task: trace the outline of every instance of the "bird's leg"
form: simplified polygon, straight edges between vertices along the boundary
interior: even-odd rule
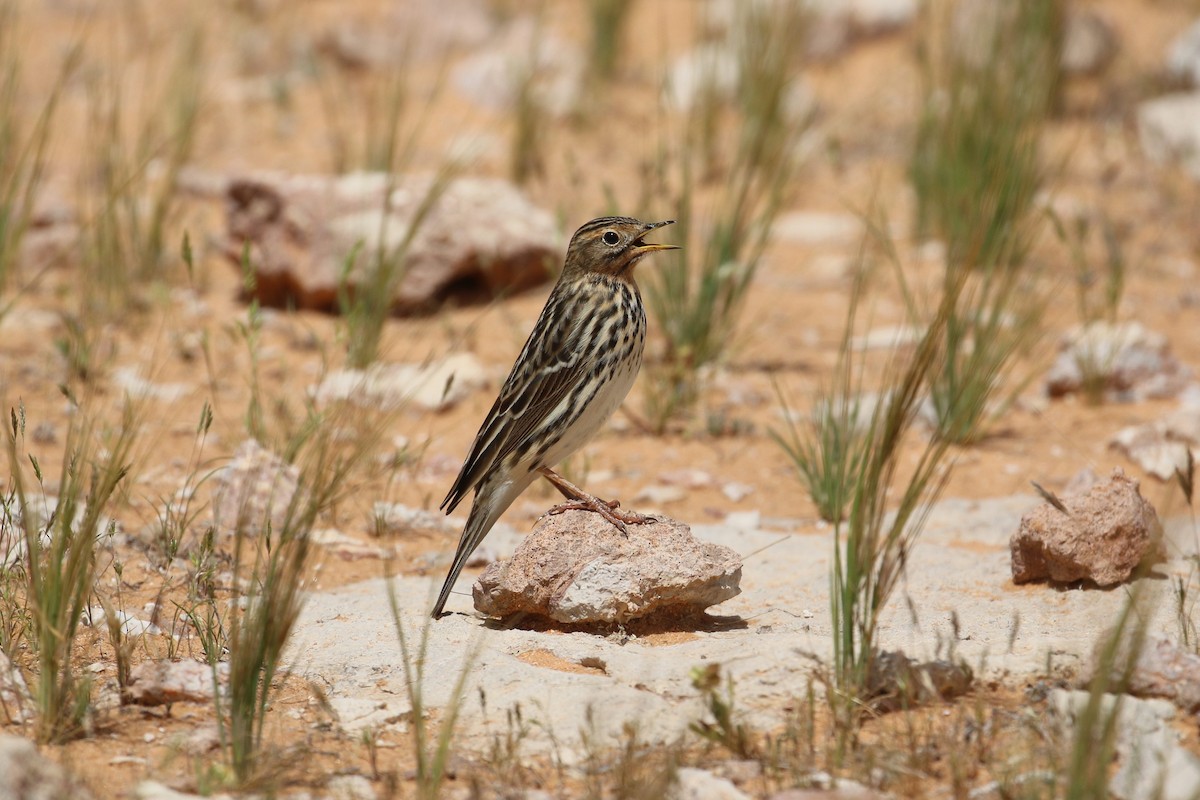
[[[655,518],[630,511],[619,509],[619,501],[606,501],[592,495],[569,481],[548,467],[540,467],[539,472],[570,501],[555,506],[549,510],[550,515],[559,514],[569,510],[581,510],[592,511],[599,514],[607,521],[623,533],[627,533],[626,524],[642,524],[653,522]]]

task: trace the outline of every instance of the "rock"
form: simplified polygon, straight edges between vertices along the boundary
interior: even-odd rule
[[[761,512],[754,510],[731,512],[724,517],[724,524],[735,529],[753,530],[758,529],[761,523]]]
[[[373,507],[374,535],[381,536],[400,536],[415,533],[457,533],[462,527],[441,513],[412,508],[398,503],[376,502]]]
[[[740,77],[740,71],[736,55],[731,48],[723,45],[706,44],[687,52],[677,58],[670,67],[664,87],[664,95],[669,105],[677,111],[685,112],[697,106],[708,97],[724,102],[736,92]]]
[[[126,691],[126,699],[133,704],[149,706],[164,705],[181,702],[207,703],[213,699],[213,671],[208,664],[192,660],[177,661],[149,661],[140,663],[131,670],[130,683]]]
[[[336,775],[327,781],[325,789],[328,800],[376,800],[378,795],[371,782],[368,778],[362,775]]]
[[[794,211],[781,214],[772,226],[771,237],[788,242],[807,245],[845,245],[855,242],[863,236],[864,227],[862,219],[850,214],[807,211]]]
[[[1175,38],[1169,48],[1166,63],[1167,74],[1173,79],[1185,85],[1194,86],[1200,85],[1200,20],[1196,20],[1185,30]]]
[[[1135,322],[1115,324],[1095,322],[1081,328],[1077,328],[1066,335],[1061,342],[1059,355],[1046,375],[1046,390],[1051,397],[1058,397],[1095,387],[1109,400],[1132,402],[1177,396],[1185,387],[1191,375],[1190,370],[1173,355],[1164,336],[1147,330]]]
[[[33,716],[32,698],[22,674],[4,652],[0,651],[0,723],[15,722],[19,723]]]
[[[1160,698],[1169,700],[1180,709],[1190,714],[1200,713],[1200,656],[1163,637],[1149,639],[1143,644],[1126,682],[1124,673],[1126,666],[1122,659],[1117,659],[1109,685],[1122,687],[1125,692],[1139,698]],[[1102,649],[1108,645],[1108,636],[1099,639],[1091,660],[1077,682],[1081,688],[1089,685],[1098,667]]]
[[[1089,491],[1103,480],[1091,467],[1085,467],[1078,472],[1068,481],[1063,490],[1067,494],[1083,494]]]
[[[835,788],[788,789],[769,796],[769,800],[883,800],[888,796],[875,791],[855,781],[847,779],[839,779]]]
[[[949,45],[957,59],[974,68],[983,67],[993,50],[996,42],[1006,29],[1012,29],[1017,9],[1015,5],[985,0],[959,0],[953,4],[950,19],[950,36]]]
[[[428,411],[445,411],[488,384],[487,374],[476,356],[459,352],[425,365],[376,363],[366,370],[337,370],[327,375],[320,384],[309,390],[320,405],[336,401],[349,401],[361,406],[390,411],[409,405]]]
[[[284,658],[298,680],[316,682],[331,696],[384,703],[399,712],[409,704],[387,592],[393,591],[410,644],[429,626],[428,646],[424,654],[423,702],[431,714],[443,717],[454,703],[460,710],[454,745],[462,752],[485,752],[506,729],[504,711],[517,705],[538,719],[521,745],[523,754],[565,752],[564,764],[580,764],[595,742],[623,742],[623,725],[636,718],[642,743],[671,745],[690,736],[688,726],[697,720],[696,693],[680,690],[691,665],[718,662],[735,682],[739,716],[754,731],[779,731],[796,718],[795,699],[805,697],[818,664],[834,660],[827,591],[832,559],[829,526],[802,523],[779,529],[693,524],[694,536],[746,555],[739,595],[712,609],[704,627],[683,621],[688,634],[667,642],[648,636],[547,635],[544,625],[498,626],[474,614],[452,614],[431,624],[426,610],[446,571],[422,560],[389,581],[381,577],[311,592]],[[1006,579],[1010,566],[1009,539],[1034,503],[1024,494],[985,499],[944,498],[934,508],[906,565],[907,595],[882,610],[878,649],[903,652],[920,663],[944,657],[948,641],[981,681],[1009,684],[1020,676],[1043,675],[1052,662],[1052,680],[1077,672],[1128,599],[1125,591],[1042,591],[1013,586]],[[1169,633],[1178,629],[1174,602],[1147,603],[1144,618],[1149,629]],[[470,610],[469,579],[461,580],[453,602],[459,610]],[[1162,569],[1169,574],[1186,574],[1190,563],[1183,553]],[[448,560],[458,536],[431,539]],[[762,785],[754,782],[742,790],[766,796]],[[464,653],[478,653],[464,677]],[[1191,527],[1181,524],[1181,540],[1191,541]],[[796,786],[813,787],[807,776],[797,775]],[[797,657],[798,650],[814,654],[817,661]],[[481,687],[486,693],[486,710],[478,700]],[[591,713],[595,727],[579,725]]]
[[[895,31],[909,24],[915,18],[918,7],[918,0],[819,0],[814,4],[818,11],[823,7],[831,8],[839,6],[848,10],[853,28],[859,36],[877,36]]]
[[[645,503],[655,507],[660,507],[666,504],[677,502],[686,499],[688,493],[685,488],[675,485],[649,485],[641,489],[634,497],[633,502],[638,503]]]
[[[664,472],[658,474],[658,479],[665,484],[694,490],[706,488],[713,485],[714,479],[711,474],[703,470],[695,468],[683,468]]]
[[[747,484],[736,482],[729,482],[722,485],[721,490],[723,495],[732,502],[740,502],[754,492],[754,487]]]
[[[1200,758],[1187,751],[1179,742],[1179,737],[1169,724],[1176,713],[1170,704],[1160,700],[1141,700],[1107,694],[1100,699],[1101,718],[1108,719],[1114,712],[1119,714],[1116,730],[1116,751],[1119,766],[1108,787],[1111,796],[1123,800],[1139,800],[1152,797],[1161,800],[1191,800],[1200,794]],[[1055,689],[1050,694],[1049,705],[1066,726],[1068,735],[1089,704],[1089,692]]]
[[[147,780],[139,783],[134,789],[132,795],[135,800],[201,800],[202,796],[179,791],[153,780]],[[207,796],[207,800],[231,800],[231,795],[224,793]]]
[[[18,262],[33,275],[56,265],[69,263],[77,259],[81,228],[75,208],[66,200],[61,187],[52,183],[43,183],[39,188],[27,221],[27,226],[21,235]],[[17,202],[14,209],[20,213],[21,204]]]
[[[734,99],[742,83],[740,64],[736,52],[725,44],[704,44],[678,57],[670,66],[664,85],[664,99],[671,108],[684,113],[704,102],[727,102]],[[817,113],[817,101],[814,93],[802,78],[794,77],[786,89],[781,109],[789,120],[802,125]]]
[[[396,549],[381,547],[365,543],[335,528],[313,528],[309,535],[309,541],[321,547],[326,551],[345,560],[370,559],[385,559],[393,557],[396,553]]]
[[[535,18],[524,16],[513,20],[498,33],[489,39],[487,48],[462,62],[454,69],[453,80],[458,89],[473,102],[485,108],[499,112],[512,112],[527,80],[530,84],[529,90],[538,106],[556,116],[566,115],[578,107],[585,67],[579,48],[551,34]]]
[[[1193,178],[1200,179],[1200,93],[1174,93],[1157,97],[1139,104],[1137,115],[1138,137],[1144,154],[1150,161],[1165,165],[1180,164]]]
[[[760,761],[753,759],[731,759],[722,762],[719,766],[720,775],[730,780],[736,785],[742,785],[761,779],[763,772],[763,765]]]
[[[623,623],[658,611],[697,612],[740,594],[741,558],[727,547],[697,541],[686,524],[665,518],[646,524],[628,526],[628,537],[593,512],[573,511],[543,517],[508,561],[491,564],[472,588],[476,610],[499,618],[521,613],[537,614],[564,623]]]
[[[0,798],[15,800],[88,800],[93,795],[62,767],[41,755],[31,741],[16,736],[0,735]]]
[[[27,546],[25,526],[23,520],[25,513],[31,514],[31,524],[38,530],[40,545],[47,548],[51,543],[50,528],[51,520],[59,513],[57,497],[51,494],[33,493],[26,497],[25,505],[22,509],[15,493],[0,494],[0,570],[10,569],[27,559]],[[75,507],[75,517],[71,525],[78,524],[87,508],[82,503]],[[105,517],[98,526],[98,530],[107,530],[110,523]]]
[[[484,542],[472,553],[467,562],[467,567],[483,567],[506,558],[511,557],[525,537],[510,526],[499,522],[489,533]],[[450,521],[452,528],[451,532],[457,537],[463,527],[463,521]],[[439,564],[449,565],[449,558],[437,560]],[[442,557],[449,556],[443,552]]]
[[[406,313],[428,310],[449,299],[469,302],[529,288],[545,281],[560,253],[560,239],[551,213],[533,206],[516,187],[502,180],[465,177],[451,180],[425,214],[423,207],[437,187],[433,176],[388,176],[381,173],[359,173],[335,177],[263,173],[227,181],[227,257],[241,270],[243,250],[248,244],[256,281],[251,293],[264,305],[333,311],[339,307],[339,298],[367,284],[380,247],[391,254],[406,246],[403,268],[392,292],[393,309]],[[404,245],[413,224],[420,225]]]
[[[1117,37],[1112,27],[1102,15],[1091,9],[1083,8],[1072,8],[1066,14],[1061,55],[1061,67],[1068,76],[1093,76],[1104,72],[1115,57],[1118,48]]]
[[[212,504],[213,519],[218,531],[229,534],[241,531],[248,534],[258,534],[269,522],[273,530],[279,531],[286,522],[289,508],[299,484],[299,469],[265,449],[254,440],[247,440],[240,445],[230,463],[218,471],[215,477]]]
[[[730,780],[718,777],[705,770],[680,766],[676,771],[676,780],[666,796],[671,800],[749,800],[749,796],[738,789]]]
[[[1123,428],[1110,441],[1110,446],[1125,454],[1147,472],[1163,481],[1174,481],[1177,471],[1184,472],[1187,468],[1189,449],[1195,461],[1200,461],[1200,408],[1193,406],[1185,406],[1170,413],[1160,420],[1151,423]]]
[[[58,336],[64,325],[65,315],[60,312],[26,307],[18,305],[8,309],[0,319],[0,333],[11,334],[20,332],[27,335],[32,334],[43,334],[49,336]]]
[[[807,57],[822,60],[836,57],[855,41],[890,33],[906,26],[915,18],[919,0],[806,0],[803,5],[806,16],[806,36],[804,52]],[[736,26],[738,12],[748,4],[747,0],[709,0],[704,9],[704,22],[707,29],[718,34],[727,34]],[[757,5],[769,13],[782,13],[780,7],[795,0],[757,0]]]
[[[328,700],[329,707],[335,716],[339,728],[347,734],[358,735],[368,729],[379,729],[402,722],[411,714],[411,707],[396,707],[398,703],[350,697],[335,697]]]
[[[114,610],[121,633],[126,636],[159,635],[163,633],[160,627],[152,621],[140,618],[121,609]],[[103,606],[89,607],[87,617],[93,625],[99,628],[105,625],[107,614]]]
[[[1081,495],[1064,495],[1060,500],[1066,513],[1045,502],[1021,518],[1019,530],[1010,539],[1011,567],[1014,584],[1042,580],[1065,583],[1088,579],[1100,586],[1112,586],[1127,580],[1136,568],[1149,558],[1161,558],[1161,530],[1155,510],[1140,494],[1138,482],[1129,478],[1117,467],[1110,479]]]
[[[888,350],[912,346],[919,342],[924,335],[924,330],[912,325],[897,325],[870,329],[865,335],[853,337],[851,341],[851,347],[857,351]],[[872,394],[859,401],[866,407],[866,416],[868,420],[874,408],[878,403],[878,394]]]
[[[346,67],[354,69],[403,68],[410,66],[413,57],[430,57],[456,48],[476,46],[486,41],[493,33],[495,26],[485,4],[479,0],[408,0],[390,6],[387,15],[376,15],[369,19],[342,18],[316,38],[316,47]],[[420,35],[414,36],[412,31],[420,31]]]
[[[967,664],[938,660],[920,663],[907,657],[901,650],[878,653],[864,698],[873,710],[883,713],[934,702],[951,700],[968,692],[973,682],[973,672]]]
[[[183,750],[190,755],[200,757],[217,750],[221,744],[221,733],[216,724],[209,724],[197,728],[188,733],[182,744]]]
[[[137,366],[124,366],[113,370],[112,377],[114,384],[134,399],[153,399],[168,403],[178,402],[192,392],[192,386],[182,383],[155,383],[142,376]]]

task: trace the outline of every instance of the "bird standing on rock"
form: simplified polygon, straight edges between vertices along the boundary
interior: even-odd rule
[[[491,409],[476,436],[468,456],[441,507],[449,515],[473,488],[474,500],[451,567],[431,615],[438,618],[465,563],[503,513],[540,473],[570,501],[551,509],[551,513],[580,508],[597,512],[624,533],[626,524],[646,523],[648,518],[592,496],[553,471],[552,467],[578,450],[598,431],[624,400],[640,368],[646,335],[646,317],[642,299],[633,277],[633,267],[645,254],[678,248],[673,245],[644,242],[645,235],[674,221],[647,223],[628,217],[601,217],[582,225],[571,238],[561,275]]]

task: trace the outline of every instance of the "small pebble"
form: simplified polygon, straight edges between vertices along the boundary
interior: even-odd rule
[[[739,502],[751,494],[754,490],[752,486],[745,484],[734,482],[726,483],[722,488],[722,492],[731,502]]]

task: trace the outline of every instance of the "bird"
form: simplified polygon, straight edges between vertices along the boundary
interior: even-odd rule
[[[560,276],[477,435],[457,476],[440,508],[450,515],[473,489],[475,495],[447,577],[431,613],[437,620],[463,567],[501,515],[540,474],[569,500],[549,510],[552,514],[574,508],[595,511],[625,534],[627,525],[644,523],[651,519],[590,495],[552,469],[588,442],[623,402],[641,366],[647,327],[644,305],[632,272],[636,264],[651,252],[678,249],[675,245],[646,242],[645,236],[675,220],[647,223],[630,217],[610,216],[594,219],[578,228],[570,240]]]

